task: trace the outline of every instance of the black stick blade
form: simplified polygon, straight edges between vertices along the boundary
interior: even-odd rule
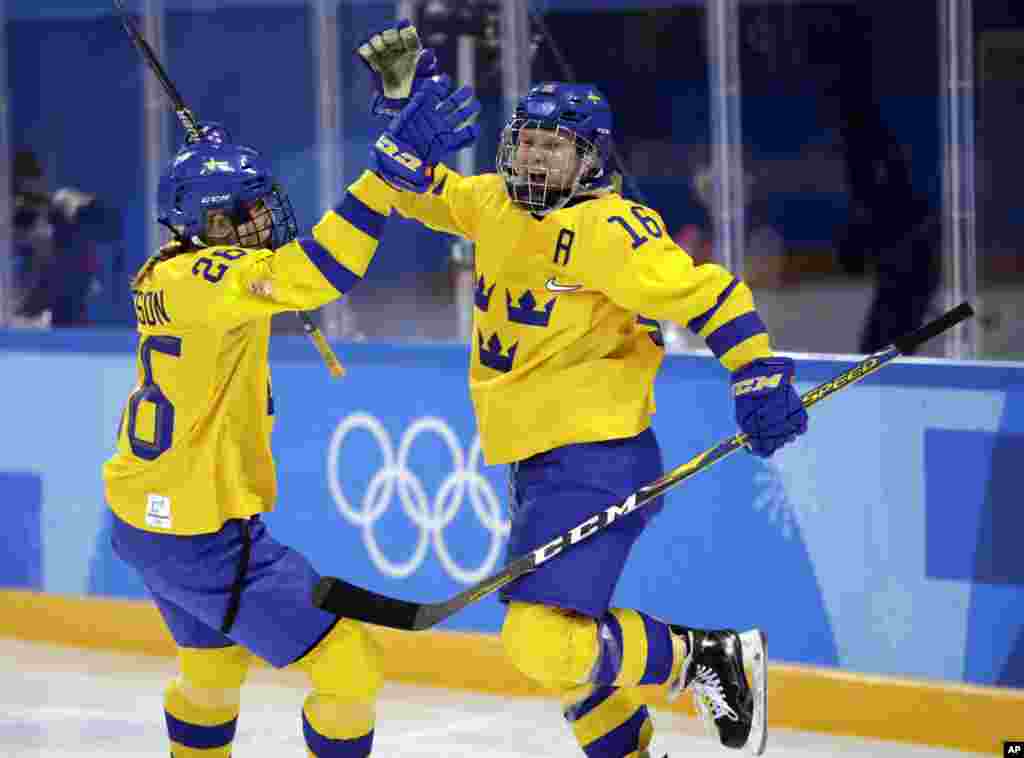
[[[382,595],[333,577],[322,577],[314,588],[312,599],[314,606],[333,614],[377,625],[406,630],[416,629],[416,615],[422,605]]]
[[[902,336],[894,341],[894,346],[902,353],[907,353],[912,351],[921,344],[974,315],[974,310],[969,303],[963,302],[933,321],[908,334]]]

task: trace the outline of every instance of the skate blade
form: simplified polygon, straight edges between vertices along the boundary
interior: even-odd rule
[[[750,685],[754,702],[751,728],[745,748],[753,755],[761,755],[765,750],[767,738],[767,659],[766,655],[767,645],[766,635],[760,630],[755,629],[739,634],[741,644],[744,668],[751,680]]]

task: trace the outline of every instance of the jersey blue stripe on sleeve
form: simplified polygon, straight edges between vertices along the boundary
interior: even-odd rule
[[[688,329],[697,335],[714,315],[722,304],[725,302],[739,283],[739,279],[734,278],[731,282],[717,298],[715,305],[701,315],[691,320],[687,325]]]
[[[707,344],[717,358],[720,358],[731,349],[754,335],[768,332],[764,323],[756,310],[742,315],[728,322],[717,329],[706,338]]]
[[[359,281],[360,277],[351,271],[335,259],[331,253],[312,237],[303,237],[298,239],[298,243],[309,259],[338,292],[345,293]]]
[[[369,207],[351,192],[348,192],[341,204],[334,209],[336,213],[353,226],[374,239],[379,240],[388,217]]]

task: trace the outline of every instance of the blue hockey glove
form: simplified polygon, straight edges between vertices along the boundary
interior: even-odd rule
[[[732,389],[735,401],[737,424],[748,437],[748,447],[755,454],[762,457],[768,457],[781,447],[806,431],[808,423],[808,416],[799,396],[791,382],[795,371],[795,365],[792,359],[780,357],[756,359],[732,374]]]
[[[432,49],[422,47],[416,28],[407,20],[401,20],[394,26],[373,34],[356,47],[355,54],[369,69],[374,83],[375,91],[371,109],[373,115],[390,119],[396,116],[418,90],[422,82],[438,73],[436,54]]]
[[[390,131],[385,131],[378,139],[371,150],[374,169],[377,174],[386,181],[399,189],[421,194],[428,191],[433,180],[433,171],[434,167],[416,156],[411,146],[395,137]]]
[[[448,154],[469,145],[478,138],[479,130],[476,121],[481,110],[481,106],[472,87],[464,86],[453,92],[452,82],[447,75],[439,75],[424,81],[416,94],[400,115],[402,122],[399,136],[410,143],[418,156],[422,156],[427,163],[436,164]]]
[[[477,138],[479,129],[475,122],[480,110],[480,105],[471,87],[464,87],[448,95],[451,86],[448,77],[442,76],[427,81],[422,88],[391,123],[372,148],[372,159],[377,172],[385,179],[399,188],[421,193],[429,189],[433,176],[433,167],[448,153],[466,146]]]

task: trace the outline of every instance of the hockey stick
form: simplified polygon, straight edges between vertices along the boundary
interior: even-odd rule
[[[430,628],[472,603],[492,593],[550,560],[567,548],[584,540],[645,505],[672,488],[744,447],[747,438],[744,433],[738,433],[670,471],[655,481],[641,488],[622,502],[592,516],[548,543],[512,561],[501,571],[447,600],[436,603],[414,603],[378,594],[334,577],[323,577],[314,588],[313,601],[315,606],[334,614],[386,627],[416,631]],[[805,409],[873,373],[899,356],[972,316],[974,312],[969,304],[962,303],[935,320],[896,340],[892,347],[870,356],[851,368],[810,390],[801,397]]]
[[[188,143],[198,142],[201,138],[198,121],[193,112],[187,107],[178,91],[167,75],[152,49],[131,21],[121,0],[112,0],[126,33],[138,49],[149,67],[161,84],[171,103],[180,122],[186,131]],[[332,376],[338,378],[345,374],[344,368],[317,326],[305,312],[298,311],[305,333],[310,337],[327,366]]]

